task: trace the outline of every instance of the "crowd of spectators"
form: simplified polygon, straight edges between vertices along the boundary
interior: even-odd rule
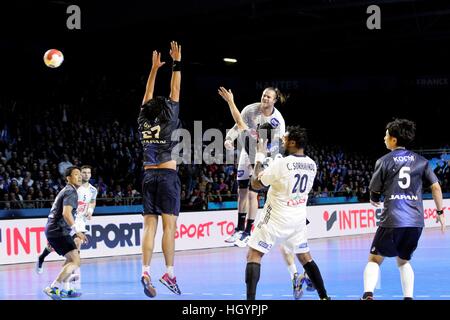
[[[65,168],[71,165],[79,166],[87,164],[93,167],[92,183],[98,190],[97,206],[141,204],[142,149],[139,139],[136,120],[137,109],[127,118],[109,117],[103,107],[100,117],[86,111],[82,104],[112,105],[114,98],[101,102],[107,94],[96,95],[85,95],[79,105],[79,113],[74,106],[55,104],[46,108],[39,106],[28,108],[29,114],[5,108],[6,122],[0,124],[0,209],[39,208],[50,207],[56,195],[65,185],[63,174]],[[337,146],[328,146],[324,144],[316,144],[308,147],[307,153],[319,166],[310,199],[339,196],[349,198],[357,197],[358,201],[365,202],[369,200],[368,187],[376,159],[365,153],[355,153]],[[183,164],[179,165],[179,174],[182,185],[181,198],[182,210],[206,210],[211,202],[218,203],[237,200],[238,187],[236,166],[231,164]],[[450,168],[449,163],[443,163],[434,170],[441,182],[444,192],[449,192]],[[108,86],[99,80],[98,92],[102,92]],[[220,128],[224,133],[226,128]]]

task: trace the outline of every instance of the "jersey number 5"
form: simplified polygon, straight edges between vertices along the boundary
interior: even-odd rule
[[[306,174],[302,176],[300,174],[296,174],[294,177],[296,178],[296,181],[293,188],[292,193],[297,193],[297,188],[299,188],[298,192],[303,193],[306,189],[308,179],[308,177]]]
[[[399,172],[399,177],[400,181],[398,181],[399,186],[403,189],[407,189],[410,185],[411,180],[410,175],[410,167],[402,167]],[[406,181],[403,181],[404,180]]]

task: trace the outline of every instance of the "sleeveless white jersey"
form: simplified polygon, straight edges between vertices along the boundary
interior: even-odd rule
[[[290,156],[274,159],[263,172],[261,182],[266,186],[270,186],[267,196],[267,200],[265,205],[266,219],[270,219],[275,224],[282,227],[288,226],[292,226],[298,223],[302,223],[303,219],[306,219],[306,206],[309,192],[312,189],[317,169],[315,162],[307,156],[288,155]]]
[[[91,202],[91,201],[96,200],[97,193],[97,189],[89,183],[88,186],[83,186],[85,185],[80,186],[77,190],[78,195],[78,199],[77,218],[79,217],[83,217],[83,218],[87,216],[88,209]]]

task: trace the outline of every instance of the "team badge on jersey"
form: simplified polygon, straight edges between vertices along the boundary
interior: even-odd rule
[[[279,126],[280,123],[279,120],[275,119],[277,118],[272,118],[270,121],[271,125],[275,128]]]

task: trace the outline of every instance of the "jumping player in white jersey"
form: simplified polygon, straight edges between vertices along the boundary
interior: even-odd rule
[[[253,172],[249,156],[245,150],[241,150],[240,155],[237,174],[237,179],[239,184],[238,191],[238,222],[234,234],[224,241],[230,243],[234,243],[241,248],[246,246],[252,229],[254,220],[256,216],[258,207],[257,193],[249,185],[249,180]],[[285,98],[277,88],[268,87],[264,90],[260,102],[248,105],[241,111],[241,116],[249,131],[250,137],[262,125],[267,123],[271,125],[274,129],[273,139],[274,143],[271,147],[271,153],[276,154],[279,150],[277,143],[285,132],[285,121],[281,114],[275,107],[276,102],[284,103]],[[229,151],[234,149],[233,142],[239,137],[240,133],[237,123],[233,128],[228,131],[224,145]],[[247,216],[247,225],[245,223]]]
[[[221,86],[218,91],[219,95],[227,102],[233,118],[240,133],[242,132],[246,132],[250,139],[253,139],[256,148],[256,139],[260,137],[266,138],[270,144],[271,140],[273,127],[268,122],[260,126],[259,127],[254,134],[250,133],[250,129],[244,121],[239,111],[234,102],[234,96],[231,90],[228,90]],[[280,250],[285,261],[292,280],[294,297],[296,299],[302,298],[303,290],[302,288],[305,284],[308,291],[314,291],[315,289],[311,281],[305,271],[304,274],[299,274],[295,262],[295,257],[285,246],[281,245]],[[245,146],[246,152],[249,157],[250,163],[253,171],[255,153],[249,150],[251,142]],[[266,158],[263,163],[270,163],[271,159]],[[281,157],[281,153],[276,155]],[[236,242],[241,242],[243,241],[237,240]],[[262,131],[267,130],[266,133]]]
[[[442,231],[445,231],[445,217],[443,210],[442,192],[438,179],[434,173],[427,159],[405,148],[412,142],[415,136],[415,123],[405,119],[397,119],[387,124],[384,140],[387,149],[392,151],[377,160],[372,178],[369,186],[371,203],[375,206],[380,206],[381,196],[384,195],[384,207],[381,215],[380,222],[372,243],[368,261],[364,271],[364,292],[362,300],[373,300],[373,294],[378,278],[380,267],[385,257],[396,257],[399,270],[404,300],[413,300],[414,278],[414,272],[409,262],[418,244],[424,225],[424,217],[422,195],[423,185],[430,186],[433,198],[436,205],[437,222],[440,222]]]
[[[306,234],[306,205],[309,193],[312,187],[317,170],[315,162],[303,153],[308,139],[305,130],[297,126],[289,128],[283,138],[283,146],[285,150],[285,157],[276,159],[270,163],[268,167],[263,170],[263,165],[266,149],[261,138],[258,144],[258,153],[256,154],[254,174],[251,179],[251,185],[256,191],[270,185],[264,210],[248,243],[249,249],[247,257],[247,263],[245,276],[247,288],[247,300],[255,300],[256,290],[260,275],[261,260],[264,254],[269,252],[274,245],[279,241],[283,244],[285,248],[296,255],[315,287],[321,300],[329,300],[320,271],[310,254]]]
[[[75,217],[75,224],[78,230],[85,234],[87,233],[86,225],[92,217],[96,204],[97,189],[89,183],[92,173],[91,174],[92,168],[88,165],[84,165],[80,168],[82,184],[77,190],[78,198],[78,205]],[[61,298],[65,297],[72,298],[81,296],[81,275],[80,268],[77,268],[69,278],[68,281],[71,287],[61,290]],[[43,271],[43,263],[45,259],[53,250],[49,243],[44,249],[38,259],[36,271],[40,275]],[[74,241],[77,246],[78,250],[80,250],[82,244],[80,238],[74,236]]]

